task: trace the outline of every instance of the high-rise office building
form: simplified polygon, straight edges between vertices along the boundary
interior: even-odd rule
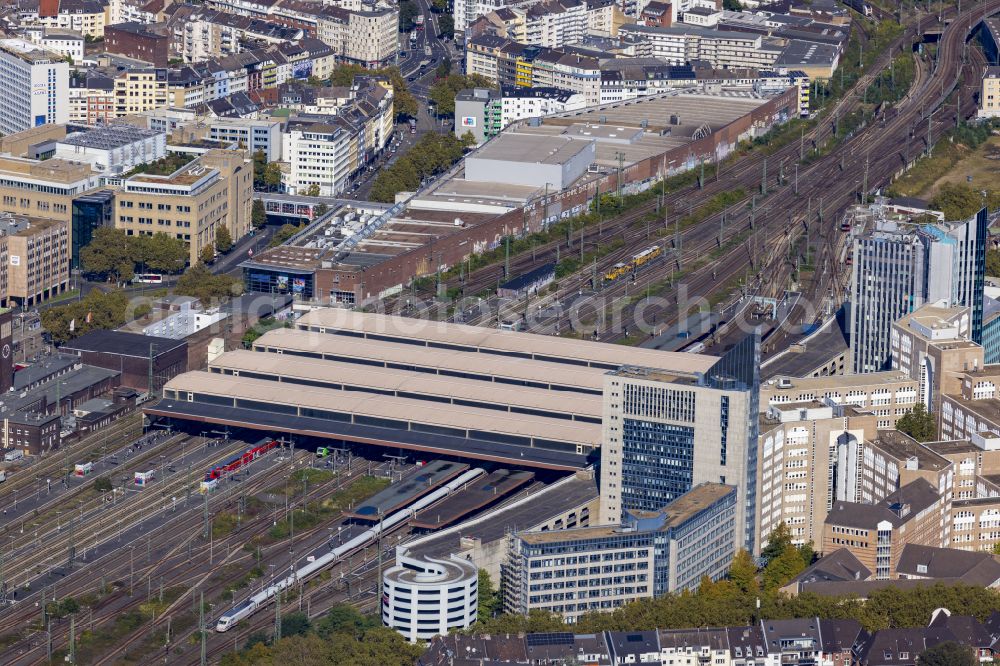
[[[34,44],[17,39],[2,39],[0,43],[0,88],[5,92],[0,97],[0,134],[11,134],[41,125],[69,122],[69,102],[68,63],[58,54],[46,51]]]
[[[753,548],[756,498],[759,383],[759,337],[755,332],[735,346],[704,374],[690,375],[655,369],[626,366],[605,376],[603,438],[601,454],[601,524],[620,523],[626,510],[657,511],[702,482],[719,483],[737,486],[737,539],[739,547]]]
[[[890,342],[893,322],[926,303],[968,306],[971,311],[970,337],[977,343],[982,341],[985,252],[987,217],[985,208],[967,221],[920,224],[879,221],[874,229],[856,239],[854,244],[850,332],[852,368],[855,373],[875,372],[890,368],[891,356]]]

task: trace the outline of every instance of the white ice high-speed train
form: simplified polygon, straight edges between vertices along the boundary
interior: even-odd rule
[[[441,488],[416,501],[414,504],[387,517],[370,529],[301,567],[286,577],[245,600],[219,617],[216,627],[216,632],[225,632],[237,623],[255,612],[280,591],[290,588],[299,581],[304,579],[336,561],[345,555],[374,541],[378,538],[380,531],[386,531],[411,517],[418,511],[445,497],[484,473],[481,468],[475,468],[464,473]]]

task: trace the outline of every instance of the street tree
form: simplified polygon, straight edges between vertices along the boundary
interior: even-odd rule
[[[217,228],[215,238],[215,249],[220,253],[226,253],[233,247],[233,240],[231,234],[226,226],[221,226]]]

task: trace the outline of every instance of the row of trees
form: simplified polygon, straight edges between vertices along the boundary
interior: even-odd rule
[[[281,621],[281,639],[274,641],[267,633],[257,632],[250,635],[243,650],[222,656],[221,666],[271,666],[281,664],[291,664],[343,666],[411,666],[424,650],[420,646],[410,645],[394,630],[383,627],[375,617],[362,615],[351,606],[345,604],[332,607],[327,614],[313,623],[304,613],[296,612],[283,615]]]
[[[453,116],[455,111],[455,95],[463,89],[476,88],[491,88],[496,86],[493,82],[480,75],[475,74],[468,76],[460,74],[447,74],[448,69],[444,71],[445,75],[437,80],[431,87],[429,96],[431,101],[435,104],[438,114],[442,115]],[[450,63],[447,68],[450,70]]]
[[[81,267],[84,273],[121,285],[132,279],[137,272],[151,272],[171,274],[183,271],[189,260],[189,248],[186,242],[164,233],[157,233],[151,236],[137,235],[127,235],[126,230],[109,227],[97,228],[90,243],[81,250]],[[234,241],[227,227],[218,226],[213,244],[202,247],[200,260],[205,263],[212,261],[217,253],[225,253],[232,249]]]
[[[178,280],[174,288],[174,294],[194,297],[206,304],[242,294],[243,288],[242,282],[239,278],[224,274],[213,274],[202,262],[189,268]]]
[[[42,310],[41,315],[41,324],[55,343],[60,344],[93,330],[118,328],[130,320],[148,314],[150,307],[148,301],[132,302],[124,291],[117,290],[105,293],[95,289],[80,300]]]
[[[138,268],[157,273],[177,273],[184,269],[190,253],[185,242],[163,233],[158,233],[151,236],[127,235],[125,230],[108,227],[101,227],[95,230],[91,242],[81,250],[81,269],[87,274],[120,284],[131,280]]]
[[[470,133],[461,140],[450,134],[425,133],[409,151],[390,166],[381,171],[373,184],[370,196],[373,201],[392,202],[398,192],[417,190],[425,178],[441,173],[457,162],[474,142]]]
[[[584,633],[600,631],[625,631],[714,626],[742,626],[761,618],[820,617],[838,619],[856,618],[868,632],[897,627],[924,627],[935,609],[944,607],[985,620],[1000,603],[1000,592],[980,587],[936,585],[903,590],[891,586],[871,593],[867,600],[802,593],[793,597],[780,592],[780,588],[801,572],[813,558],[811,545],[796,547],[783,523],[772,534],[762,553],[763,566],[758,567],[748,553],[742,551],[735,557],[728,579],[717,581],[704,578],[695,592],[685,592],[633,602],[610,613],[593,612],[582,617],[572,626],[566,625],[558,615],[535,611],[527,615],[500,615],[482,619],[472,630],[477,633],[503,633],[565,631]]]

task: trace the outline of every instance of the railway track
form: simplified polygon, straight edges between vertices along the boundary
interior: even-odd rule
[[[203,524],[203,512],[198,510],[200,502],[184,507],[168,521],[149,532],[139,531],[139,536],[146,536],[146,561],[135,562],[135,543],[129,548],[123,547],[105,554],[98,560],[88,563],[91,569],[100,568],[103,577],[113,581],[127,575],[131,583],[145,580],[148,590],[155,579],[168,588],[179,586],[190,588],[203,585],[204,581],[228,562],[253,560],[253,555],[240,549],[245,538],[265,530],[275,518],[271,512],[264,512],[252,519],[242,522],[236,531],[220,540],[202,540],[200,528]],[[310,458],[303,454],[288,465],[276,464],[238,484],[230,484],[208,496],[210,515],[236,503],[239,495],[258,493],[273,485],[277,476],[283,476],[306,466]],[[98,626],[143,603],[145,597],[126,595],[122,592],[114,594],[95,609],[99,613],[90,621]],[[291,502],[290,509],[341,487],[363,473],[360,467],[334,479],[332,483],[319,486]],[[45,653],[33,660],[30,656],[43,647],[39,634],[26,638],[13,648],[23,650],[16,662],[11,661],[10,649],[4,655],[5,663],[44,663]],[[94,576],[86,577],[86,569],[79,569],[80,576],[61,585],[61,596],[85,593],[94,588]],[[262,549],[262,553],[281,552],[287,547],[287,540],[281,540]],[[121,643],[112,654],[137,642],[136,638]],[[135,634],[141,638],[151,629],[146,625]],[[183,597],[171,606],[174,611],[183,601]],[[124,590],[124,583],[120,580],[116,585]],[[63,641],[56,639],[53,644],[58,647]],[[153,538],[157,539],[156,547],[151,546]],[[34,647],[24,650],[25,643]]]

